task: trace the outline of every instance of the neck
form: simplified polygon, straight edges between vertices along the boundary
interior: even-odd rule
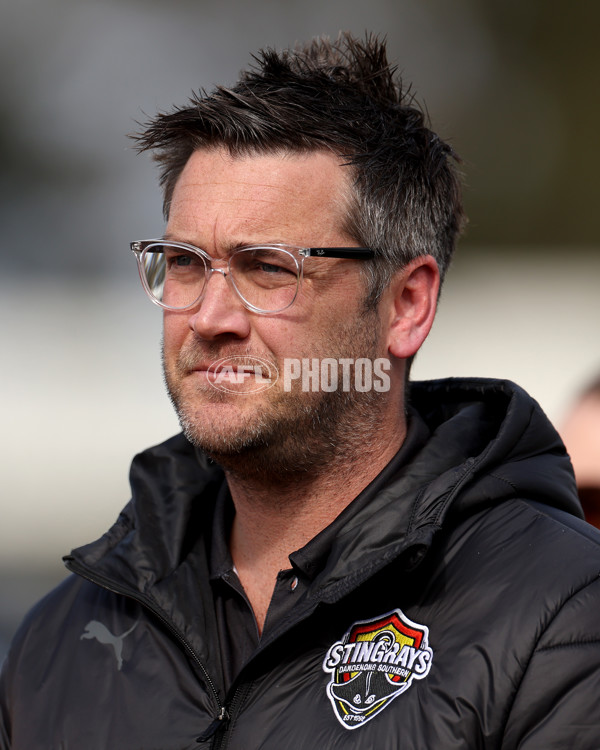
[[[259,628],[262,628],[278,572],[290,567],[289,555],[307,543],[334,520],[388,463],[399,449],[405,437],[406,425],[401,410],[400,417],[391,432],[380,422],[377,434],[371,435],[371,440],[348,441],[323,468],[308,473],[268,477],[226,469],[227,478],[236,511],[230,541],[231,552],[240,580],[253,607]]]

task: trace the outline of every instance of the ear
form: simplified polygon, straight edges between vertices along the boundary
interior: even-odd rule
[[[436,261],[430,254],[415,259],[396,274],[387,291],[390,295],[388,301],[389,307],[388,350],[391,355],[403,359],[411,357],[418,351],[430,331],[435,315],[440,283],[440,275]]]

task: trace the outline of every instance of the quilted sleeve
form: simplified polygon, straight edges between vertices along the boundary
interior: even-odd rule
[[[524,666],[523,677],[507,719],[502,750],[598,750],[600,746],[600,577],[573,594],[561,608],[540,638],[528,664]]]

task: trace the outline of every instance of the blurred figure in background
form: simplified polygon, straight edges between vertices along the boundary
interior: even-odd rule
[[[561,434],[572,461],[579,495],[587,521],[600,529],[600,374],[594,381],[583,391],[573,406],[562,426]]]

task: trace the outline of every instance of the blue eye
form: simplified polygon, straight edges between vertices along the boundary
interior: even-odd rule
[[[271,274],[288,271],[289,270],[279,265],[263,262],[259,263],[257,262],[256,266],[258,270],[267,273]]]
[[[192,260],[190,256],[186,255],[178,255],[173,259],[172,264],[182,267],[183,266],[189,266]]]
[[[168,269],[174,272],[176,271],[180,271],[204,268],[203,262],[201,258],[191,253],[185,252],[175,252],[166,254],[165,258]]]

